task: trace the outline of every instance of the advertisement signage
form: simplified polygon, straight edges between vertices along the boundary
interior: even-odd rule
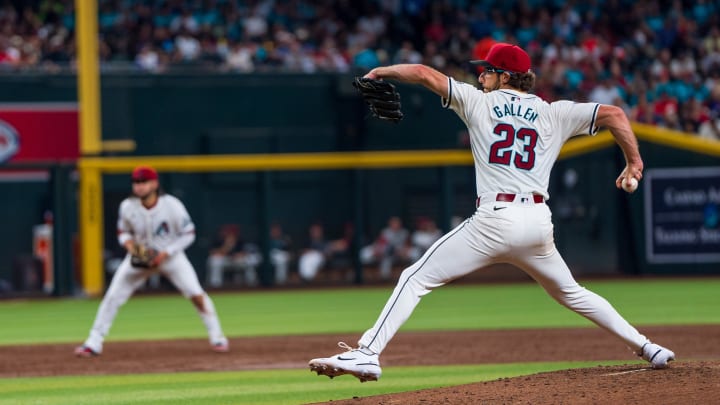
[[[697,168],[653,169],[646,172],[643,182],[645,186],[645,201],[646,252],[648,262],[656,264],[673,263],[720,263],[720,167],[701,167]]]
[[[64,160],[76,160],[79,155],[79,145],[78,108],[76,103],[20,103],[4,104],[0,103],[0,164],[8,162],[40,162]]]

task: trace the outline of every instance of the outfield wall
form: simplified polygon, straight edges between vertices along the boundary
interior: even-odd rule
[[[103,137],[107,140],[133,140],[136,147],[133,151],[112,153],[118,157],[235,154],[399,150],[466,150],[464,125],[452,112],[440,108],[438,98],[418,87],[401,86],[406,119],[397,125],[367,118],[366,108],[350,88],[351,76],[322,75],[158,76],[136,75],[107,75],[102,78],[102,104]],[[169,169],[160,174],[164,189],[183,198],[198,227],[198,241],[187,251],[201,276],[204,272],[204,258],[215,230],[223,223],[239,223],[248,239],[260,241],[265,235],[259,217],[282,223],[300,248],[310,221],[323,220],[331,237],[339,235],[344,223],[357,218],[357,207],[362,207],[360,231],[367,240],[375,235],[390,215],[399,215],[410,225],[417,216],[431,216],[447,228],[452,216],[464,217],[472,213],[474,196],[473,170],[468,163],[447,166],[434,162],[427,167],[318,170],[250,170],[188,173]],[[631,197],[614,189],[614,180],[622,167],[621,152],[607,139],[565,156],[555,169],[550,187],[558,247],[577,274],[626,272],[701,273],[717,271],[717,266],[704,263],[662,265],[646,263],[643,188]],[[24,199],[5,198],[0,203],[7,231],[0,233],[0,254],[9,259],[0,268],[0,279],[10,279],[14,258],[31,252],[32,226],[43,221],[43,213],[54,206],[50,175],[30,182],[0,181],[4,196],[22,195]],[[689,149],[654,136],[655,129],[642,127],[638,132],[647,168],[718,166],[718,154],[699,146]],[[4,102],[36,101],[75,102],[76,96],[74,77],[0,76]],[[104,245],[109,253],[118,250],[113,230],[119,202],[129,191],[126,172],[119,171],[102,175],[103,192],[101,196],[104,228]],[[77,234],[77,180],[70,172],[67,195],[69,242],[73,243]],[[624,225],[631,222],[631,233]]]

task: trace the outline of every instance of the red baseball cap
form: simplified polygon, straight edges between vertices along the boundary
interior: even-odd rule
[[[156,180],[158,179],[158,175],[157,171],[153,168],[149,166],[137,166],[133,171],[131,177],[132,181],[143,181]]]
[[[492,68],[507,71],[511,73],[526,73],[530,71],[531,65],[531,60],[528,54],[518,46],[505,43],[497,43],[490,48],[487,55],[484,60],[474,60],[469,63],[483,66],[486,68]]]

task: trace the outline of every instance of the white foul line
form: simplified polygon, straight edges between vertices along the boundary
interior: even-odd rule
[[[650,370],[650,368],[641,368],[643,369],[632,370],[620,372],[613,373],[603,375],[605,376],[613,376],[627,374],[644,371]]]

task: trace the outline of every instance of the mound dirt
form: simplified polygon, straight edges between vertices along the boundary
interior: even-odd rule
[[[568,370],[459,386],[363,398],[363,384],[358,383],[358,398],[342,401],[328,397],[333,404],[486,404],[587,404],[591,403],[656,404],[679,404],[720,403],[720,325],[642,327],[642,332],[659,343],[674,350],[678,359],[666,370],[651,370],[644,364]],[[139,373],[307,368],[308,359],[335,354],[340,350],[336,345],[339,340],[354,345],[359,335],[313,335],[301,336],[231,338],[231,352],[221,354],[212,352],[206,340],[199,339],[160,341],[106,342],[102,356],[90,358],[76,358],[73,354],[74,344],[0,346],[0,377],[114,374]],[[637,360],[627,348],[605,332],[597,328],[574,328],[570,329],[552,329],[427,332],[401,332],[393,340],[381,357],[383,367],[422,365],[482,364],[520,362]],[[328,378],[315,376],[308,371],[308,378]]]

